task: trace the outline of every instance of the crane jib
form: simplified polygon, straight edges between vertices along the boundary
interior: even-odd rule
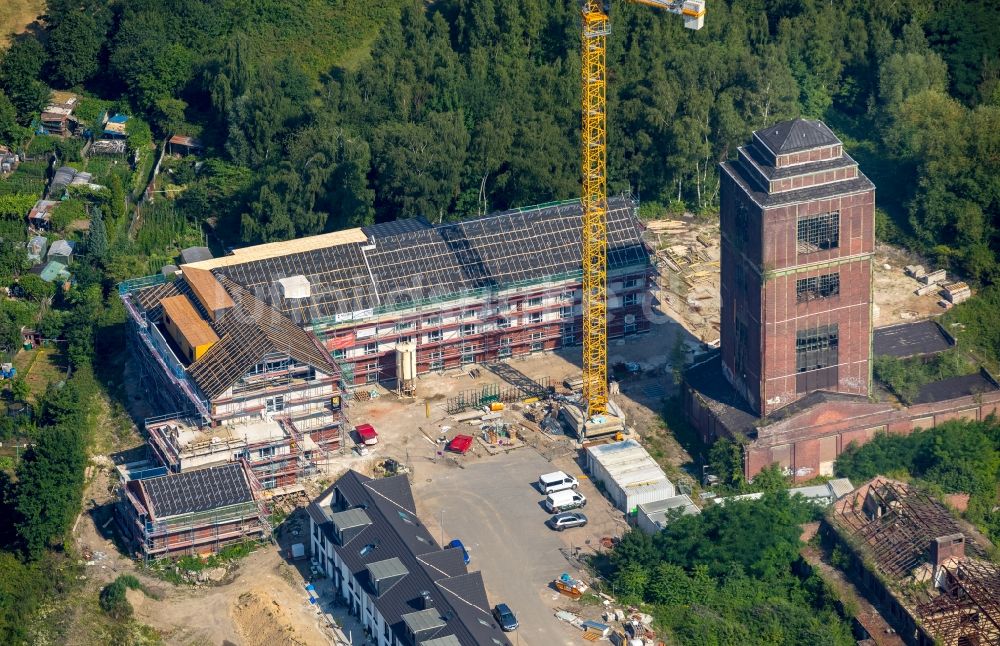
[[[583,356],[583,398],[586,403],[588,419],[607,413],[608,399],[607,356],[607,134],[606,96],[607,74],[606,62],[607,38],[610,33],[610,20],[603,7],[603,0],[586,0],[582,9],[582,161],[582,208]],[[704,26],[705,0],[631,0],[637,3],[664,9],[684,17],[684,27],[697,30]]]

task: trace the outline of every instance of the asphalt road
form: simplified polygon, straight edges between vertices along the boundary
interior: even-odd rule
[[[440,526],[443,521],[445,543],[454,538],[461,539],[471,555],[470,570],[482,570],[491,604],[506,602],[518,618],[521,627],[508,635],[512,643],[529,646],[552,646],[581,643],[579,631],[557,620],[553,615],[553,592],[548,586],[561,572],[574,572],[559,549],[587,535],[586,528],[570,529],[560,533],[550,530],[544,523],[550,516],[539,504],[543,497],[533,485],[539,475],[557,469],[528,446],[507,454],[478,460],[464,469],[454,467],[436,470],[429,481],[415,483],[418,511],[428,525]],[[589,515],[591,504],[583,511]]]

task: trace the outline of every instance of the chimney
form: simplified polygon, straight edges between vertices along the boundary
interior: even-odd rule
[[[965,536],[960,533],[956,533],[935,538],[931,541],[930,550],[930,554],[935,570],[941,566],[947,559],[961,559],[965,557]]]
[[[425,610],[429,609],[433,607],[433,603],[429,591],[425,590],[420,592],[420,596],[417,600],[417,605],[420,610]]]

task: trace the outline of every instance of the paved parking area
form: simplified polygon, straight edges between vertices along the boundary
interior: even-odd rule
[[[579,477],[580,473],[571,462],[551,464],[529,446],[505,454],[478,459],[464,468],[439,464],[433,469],[422,468],[414,486],[419,515],[428,526],[436,528],[439,539],[443,520],[445,542],[460,537],[471,556],[470,569],[482,571],[491,603],[507,602],[518,617],[521,628],[510,636],[512,643],[531,646],[552,646],[584,643],[578,630],[557,620],[552,614],[557,607],[569,607],[572,603],[549,588],[549,583],[562,572],[578,574],[559,549],[595,545],[599,537],[615,533],[617,514],[589,481],[582,481],[580,489],[589,500],[584,512],[590,521],[587,527],[554,532],[544,524],[550,515],[540,506],[543,496],[534,486],[538,475],[562,468]]]

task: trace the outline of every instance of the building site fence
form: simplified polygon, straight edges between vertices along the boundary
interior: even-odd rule
[[[494,403],[511,403],[533,397],[545,397],[550,391],[550,377],[544,377],[534,380],[524,379],[518,385],[504,386],[497,384],[487,384],[478,389],[471,389],[460,392],[458,396],[448,399],[446,403],[446,412],[450,415],[458,414],[472,408],[476,408]]]

